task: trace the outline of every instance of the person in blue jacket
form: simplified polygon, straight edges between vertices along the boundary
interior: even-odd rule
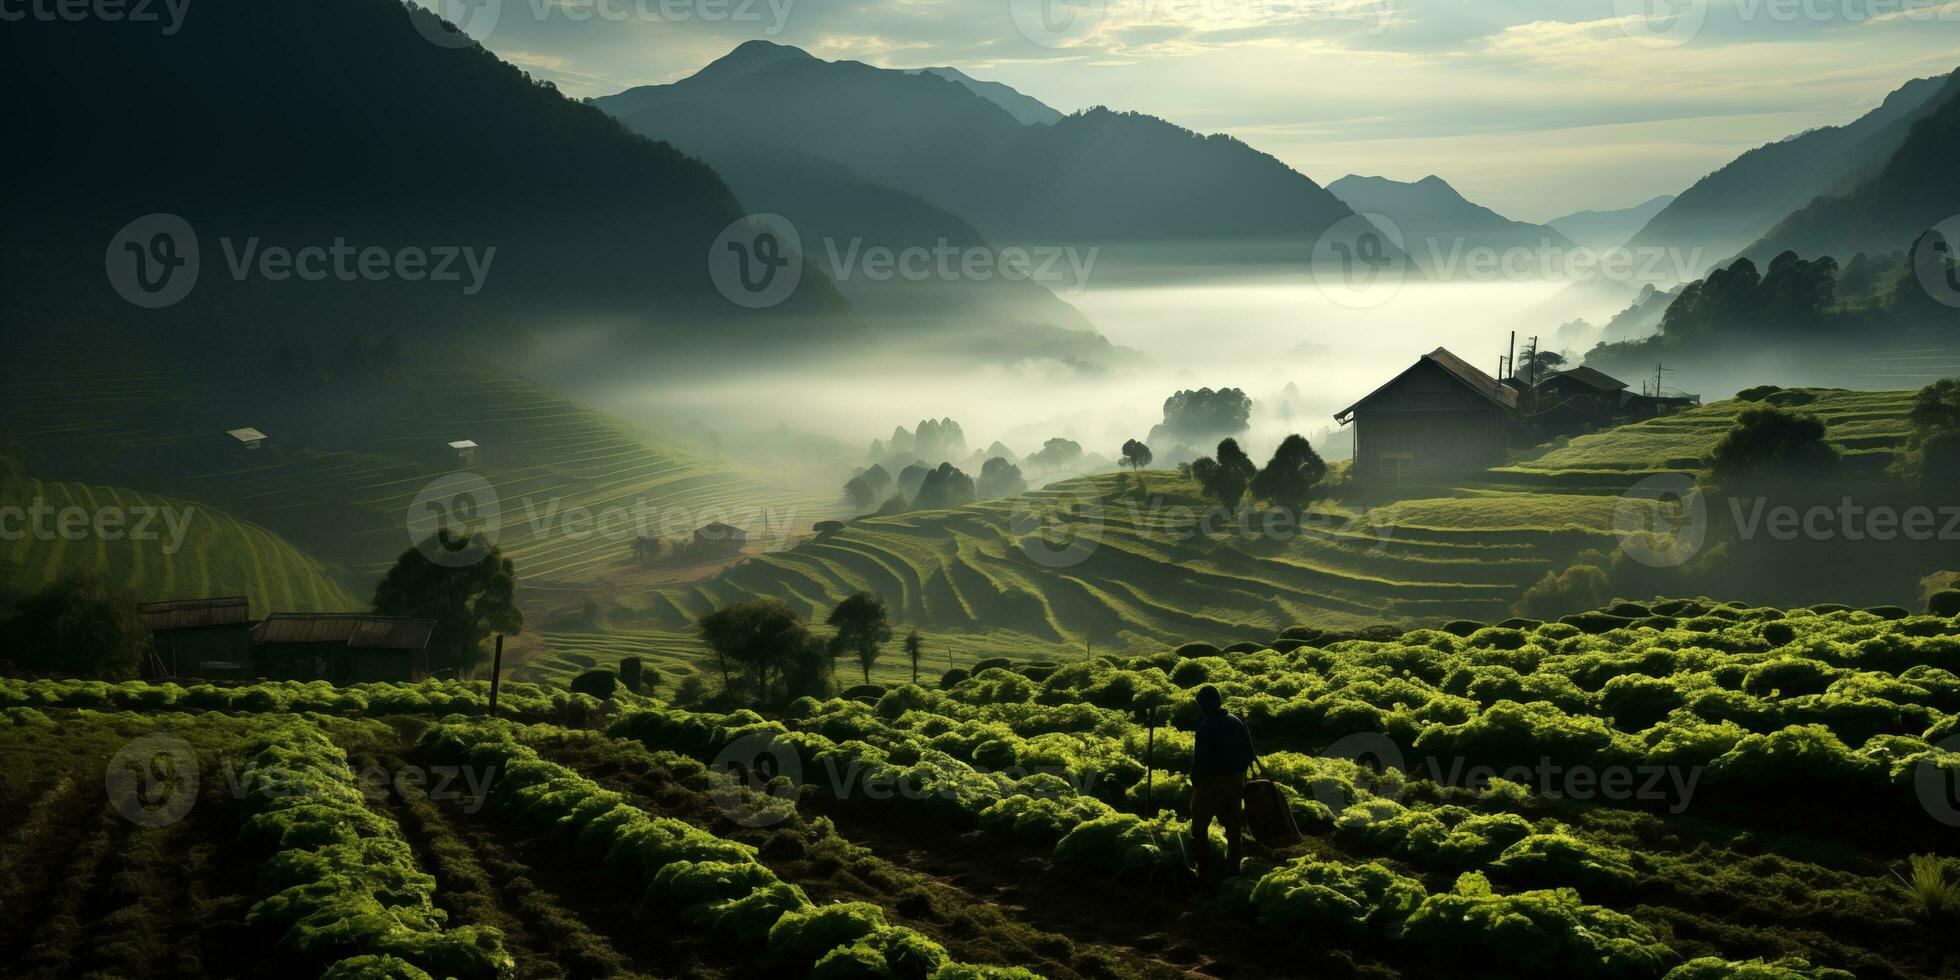
[[[1214,818],[1219,819],[1228,840],[1226,875],[1236,874],[1242,858],[1242,803],[1246,771],[1254,762],[1255,754],[1249,731],[1241,719],[1223,710],[1221,694],[1209,684],[1198,691],[1196,701],[1204,715],[1197,728],[1190,776],[1193,788],[1191,807],[1193,841],[1200,877],[1205,876],[1210,866],[1209,827]]]

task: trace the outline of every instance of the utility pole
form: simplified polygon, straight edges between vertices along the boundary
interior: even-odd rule
[[[488,714],[491,719],[496,718],[500,685],[502,656],[505,636],[500,633],[496,637],[493,670],[490,687]]]
[[[1507,350],[1505,378],[1514,377],[1515,371],[1516,331],[1514,330],[1510,332]]]

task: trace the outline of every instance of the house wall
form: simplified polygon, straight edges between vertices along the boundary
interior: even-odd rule
[[[1483,467],[1499,462],[1508,446],[1513,425],[1507,414],[1440,368],[1426,362],[1389,387],[1378,392],[1355,410],[1355,466],[1366,476],[1389,479],[1412,474]]]
[[[173,676],[182,677],[195,676],[201,663],[211,661],[251,665],[250,624],[239,624],[158,631],[153,636],[152,644],[160,660]]]

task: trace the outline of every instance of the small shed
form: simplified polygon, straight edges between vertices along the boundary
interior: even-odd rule
[[[465,439],[447,443],[447,447],[452,453],[457,463],[462,466],[467,467],[475,466],[478,458],[478,444],[471,440]]]
[[[1496,464],[1518,436],[1518,393],[1440,346],[1356,403],[1334,415],[1338,424],[1355,426],[1354,472],[1363,477],[1394,480],[1413,475]]]
[[[245,450],[260,450],[268,438],[265,434],[255,428],[249,427],[226,430],[226,434]]]
[[[1525,412],[1535,441],[1543,441],[1563,435],[1568,436],[1609,427],[1619,418],[1627,387],[1625,383],[1593,368],[1583,366],[1570,369],[1551,371],[1530,388],[1526,397]]]
[[[720,521],[715,521],[698,528],[694,535],[694,545],[700,549],[738,551],[746,545],[746,532],[742,529]]]
[[[335,684],[393,681],[421,681],[428,676],[427,650],[435,625],[433,620],[350,613],[272,613],[251,631],[255,659],[268,679],[326,680]]]
[[[144,603],[138,607],[138,615],[151,634],[151,649],[164,677],[227,676],[240,672],[251,662],[252,644],[249,602],[244,596],[181,599]]]

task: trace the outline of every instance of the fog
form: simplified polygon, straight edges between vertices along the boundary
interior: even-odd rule
[[[715,442],[739,458],[792,440],[842,464],[860,463],[871,441],[924,418],[951,417],[961,424],[970,451],[998,441],[1024,456],[1055,435],[1078,440],[1086,451],[1114,458],[1124,439],[1144,437],[1161,419],[1162,403],[1176,389],[1242,387],[1255,401],[1251,431],[1241,440],[1254,455],[1268,453],[1288,431],[1312,437],[1333,426],[1332,416],[1437,346],[1446,346],[1479,367],[1494,372],[1511,331],[1551,335],[1557,323],[1544,321],[1542,307],[1565,286],[1560,282],[1408,283],[1358,294],[1324,289],[1305,275],[1257,278],[1186,280],[1089,288],[1067,297],[1112,343],[1141,355],[1129,366],[1090,370],[1048,359],[949,365],[893,352],[890,345],[827,362],[766,366],[750,360],[724,377],[586,393],[603,406],[687,437],[715,431]]]

